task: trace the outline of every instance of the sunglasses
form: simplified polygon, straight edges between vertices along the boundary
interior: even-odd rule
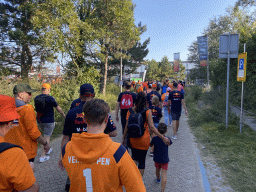
[[[30,95],[29,96],[33,95],[32,94],[31,92],[25,92]]]

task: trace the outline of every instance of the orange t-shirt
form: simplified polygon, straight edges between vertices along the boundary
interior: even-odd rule
[[[13,147],[1,153],[0,154],[0,191],[11,192],[14,190],[20,191],[25,190],[29,188],[35,183],[36,179],[33,172],[26,155],[22,149],[21,148]],[[0,137],[0,143],[5,142],[3,137]]]
[[[168,101],[166,104],[165,99],[167,95],[168,97],[169,93],[170,92],[165,92],[167,93],[162,94],[161,98],[163,106],[167,106],[168,105]]]
[[[168,85],[171,89],[172,91],[173,89],[173,83],[171,83]]]
[[[144,91],[143,90],[142,86],[140,86],[137,91],[137,93]]]
[[[17,111],[20,116],[19,123],[12,128],[8,132],[4,137],[5,141],[13,144],[21,146],[29,159],[35,158],[37,154],[37,143],[36,139],[41,135],[41,133],[38,128],[36,119],[36,115],[33,106],[29,104],[25,105],[17,108]]]
[[[146,113],[146,120],[144,126],[145,129],[144,134],[142,137],[138,138],[130,138],[131,147],[137,149],[144,150],[148,150],[148,149],[150,145],[150,136],[148,124],[148,119],[147,121],[149,113],[150,110],[147,110]],[[129,116],[130,116],[130,112],[128,111],[126,119],[128,120]]]
[[[147,90],[148,89],[148,85],[145,81],[143,84],[143,89],[145,86]]]

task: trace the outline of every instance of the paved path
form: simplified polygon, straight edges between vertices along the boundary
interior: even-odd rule
[[[250,127],[255,131],[256,131],[256,117],[252,115],[248,114],[245,112],[243,112],[243,116],[242,119],[243,123],[247,124]],[[236,107],[231,106],[231,108],[230,106],[232,112],[236,114],[239,118],[240,120],[241,109]]]
[[[178,140],[173,140],[173,144],[169,148],[169,154],[170,158],[169,167],[167,174],[167,181],[166,192],[201,192],[205,191],[202,176],[200,169],[197,150],[196,145],[193,140],[193,136],[191,133],[187,123],[187,119],[183,111],[181,118],[180,124],[180,128],[178,134]],[[35,160],[35,168],[34,172],[37,180],[40,186],[40,192],[55,192],[64,191],[65,184],[67,176],[66,171],[60,171],[58,167],[58,161],[60,157],[60,147],[61,137],[52,141],[51,144],[53,151],[48,161],[43,163],[39,163],[38,157],[41,151],[42,150],[38,150],[38,155]],[[155,192],[160,191],[160,185],[155,183],[155,169],[153,159],[148,153],[146,161],[146,168],[145,173],[143,178],[146,188],[148,192]],[[115,141],[121,142],[121,127],[120,123],[116,123],[119,132],[117,137],[112,139]],[[172,136],[172,129],[169,128],[166,135],[170,137]]]

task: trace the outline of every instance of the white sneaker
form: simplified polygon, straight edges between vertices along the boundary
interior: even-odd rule
[[[173,134],[172,139],[177,140],[177,136],[175,134],[174,136]]]
[[[50,154],[53,150],[51,147],[48,152],[45,154],[49,155],[50,155]]]
[[[39,163],[42,163],[50,159],[50,156],[43,156],[45,157],[40,157],[39,159]]]

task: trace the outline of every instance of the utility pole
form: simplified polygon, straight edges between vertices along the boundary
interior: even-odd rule
[[[121,85],[121,93],[122,91],[122,83],[123,85],[122,78],[122,54],[121,56],[120,62],[121,68],[121,72],[120,77],[121,83],[120,87]],[[121,55],[122,53],[122,47],[121,49]]]

